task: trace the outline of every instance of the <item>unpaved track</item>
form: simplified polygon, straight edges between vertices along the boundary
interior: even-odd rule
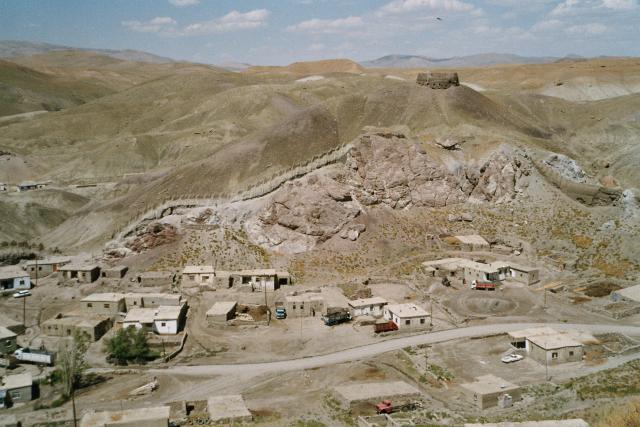
[[[149,372],[161,374],[172,374],[201,377],[228,375],[256,375],[309,369],[328,366],[367,358],[406,347],[424,344],[434,344],[457,339],[488,336],[521,329],[546,326],[561,330],[575,329],[592,333],[619,333],[632,336],[640,336],[640,326],[612,325],[605,325],[537,323],[513,323],[511,324],[492,324],[445,330],[388,340],[381,342],[339,351],[327,354],[283,361],[245,364],[231,364],[186,366],[182,365],[170,367],[166,369],[150,369]]]

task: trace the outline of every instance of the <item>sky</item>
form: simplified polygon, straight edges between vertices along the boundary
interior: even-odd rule
[[[217,64],[238,62],[262,65],[331,58],[348,58],[358,61],[374,59],[389,54],[408,54],[440,58],[492,52],[509,53],[527,56],[604,55],[640,56],[640,6],[637,0],[269,0],[0,0],[0,40],[21,40],[45,42],[77,47],[140,50],[176,59]]]

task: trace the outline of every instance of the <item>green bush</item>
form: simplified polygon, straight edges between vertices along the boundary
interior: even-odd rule
[[[148,343],[147,334],[143,329],[137,330],[135,328],[127,327],[118,331],[113,338],[106,341],[106,346],[105,350],[108,354],[108,360],[123,365],[129,362],[143,363],[155,357],[156,353],[151,353]]]

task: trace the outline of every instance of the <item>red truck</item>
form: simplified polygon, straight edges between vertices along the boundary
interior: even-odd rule
[[[394,412],[399,412],[412,411],[417,409],[421,407],[421,404],[419,402],[415,402],[407,403],[402,405],[394,406],[391,400],[383,400],[375,405],[377,414],[390,414]]]
[[[473,281],[471,285],[471,289],[480,290],[482,290],[495,291],[497,287],[495,283],[487,282],[481,282]]]
[[[398,326],[392,321],[388,321],[388,322],[374,324],[374,332],[377,333],[387,332],[394,331],[398,330]]]

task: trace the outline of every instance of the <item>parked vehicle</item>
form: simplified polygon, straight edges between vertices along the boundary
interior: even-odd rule
[[[38,350],[26,348],[17,349],[13,354],[16,359],[21,362],[27,362],[36,364],[43,365],[53,366],[55,362],[55,353],[48,352],[44,350]]]
[[[375,405],[377,414],[390,414],[394,412],[411,411],[417,409],[421,406],[418,402],[414,402],[408,403],[402,405],[394,406],[391,400],[384,400]]]
[[[326,326],[331,326],[347,322],[351,320],[351,314],[347,311],[341,311],[343,312],[338,312],[327,314],[321,317]]]
[[[473,281],[471,285],[471,289],[480,290],[482,290],[495,291],[497,287],[495,283],[487,282],[481,282]]]
[[[275,310],[275,315],[276,319],[285,319],[287,316],[286,309],[283,307],[277,307]]]
[[[388,322],[374,324],[374,332],[377,333],[387,332],[394,331],[398,330],[398,326],[392,321],[388,321]]]
[[[22,290],[13,294],[13,298],[22,298],[26,297],[31,296],[31,292],[27,290]]]
[[[513,353],[500,358],[503,363],[513,363],[519,361],[523,359],[523,356],[519,354]]]

